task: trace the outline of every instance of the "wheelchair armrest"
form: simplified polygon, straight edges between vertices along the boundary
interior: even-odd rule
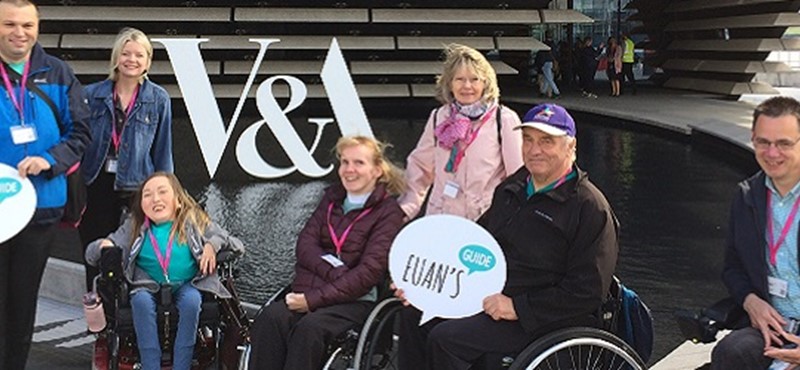
[[[104,278],[109,278],[113,279],[123,276],[122,259],[122,249],[116,246],[105,248],[101,248],[101,255],[98,264],[98,268]]]
[[[240,254],[234,251],[227,249],[223,249],[225,250],[220,250],[217,254],[216,259],[218,265],[224,265],[235,261],[239,258]]]
[[[716,322],[715,326],[719,329],[735,329],[741,326],[742,319],[746,316],[746,314],[742,307],[731,297],[727,297],[717,302],[703,311],[703,315]]]

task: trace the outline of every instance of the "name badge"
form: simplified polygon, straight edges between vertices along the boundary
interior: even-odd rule
[[[452,181],[447,181],[444,188],[443,193],[446,196],[450,198],[455,198],[458,194],[459,189],[459,185],[456,183]]]
[[[788,294],[788,282],[785,280],[773,277],[768,277],[768,286],[770,294],[782,298],[786,298]]]
[[[13,143],[17,145],[26,144],[37,140],[37,134],[34,126],[27,125],[25,126],[18,125],[10,127],[11,134]]]
[[[117,171],[118,166],[118,162],[116,158],[109,158],[106,160],[105,167],[105,171],[109,173],[116,173]]]
[[[331,254],[327,254],[320,257],[335,268],[339,267],[344,265],[344,264],[340,259],[335,256]]]

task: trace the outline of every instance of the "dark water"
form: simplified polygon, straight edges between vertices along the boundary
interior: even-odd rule
[[[594,125],[579,119],[578,162],[609,199],[621,223],[621,252],[617,273],[624,283],[636,290],[653,311],[656,329],[655,359],[662,357],[682,341],[671,314],[679,308],[701,308],[724,296],[725,292],[719,278],[728,209],[735,184],[748,175],[743,170],[699,151],[688,143],[669,140],[652,134]],[[244,241],[248,249],[241,265],[241,278],[238,286],[245,301],[261,303],[273,292],[290,281],[294,259],[293,250],[297,234],[316,205],[323,189],[333,178],[308,182],[243,183],[238,181],[225,182],[226,176],[217,176],[217,182],[208,185],[206,181],[185,180],[193,174],[184,174],[183,178],[192,193],[202,201],[213,218]],[[422,121],[372,119],[376,137],[390,140],[395,146],[391,154],[399,164],[416,143],[422,129]],[[222,173],[236,165],[228,158],[223,163]],[[331,157],[324,153],[318,161],[329,164]],[[175,166],[180,169],[180,159]]]

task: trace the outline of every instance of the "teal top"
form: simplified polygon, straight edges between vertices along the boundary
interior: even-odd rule
[[[159,225],[151,224],[149,231],[145,233],[141,250],[136,261],[136,265],[144,271],[155,281],[160,284],[167,282],[160,264],[154,250],[149,234],[151,231],[158,245],[162,258],[166,258],[166,253],[173,222],[169,221]],[[192,280],[197,274],[199,270],[197,262],[192,254],[190,247],[185,243],[179,243],[176,236],[173,242],[171,258],[168,267],[169,282],[176,287]]]
[[[540,189],[535,189],[531,176],[528,177],[527,186],[526,190],[528,199],[535,194],[541,194],[546,193],[554,189],[567,181],[571,180],[577,176],[575,169],[573,168],[567,175],[547,185]]]
[[[24,65],[25,67],[26,62],[23,62],[19,63],[13,63],[9,64],[10,67],[19,74],[23,74],[24,70]]]
[[[349,198],[345,196],[345,199],[343,203],[343,213],[347,213],[353,210],[362,209],[365,203],[363,202],[359,203],[351,202]]]

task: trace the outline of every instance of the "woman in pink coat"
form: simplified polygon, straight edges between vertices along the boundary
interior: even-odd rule
[[[407,158],[406,179],[408,190],[398,200],[408,220],[416,217],[429,191],[431,192],[427,206],[426,215],[449,214],[461,216],[476,221],[490,205],[494,189],[500,182],[522,166],[521,133],[512,129],[521,123],[518,116],[513,110],[498,104],[499,90],[494,69],[480,52],[467,46],[452,44],[445,49],[446,58],[442,75],[438,79],[436,89],[438,99],[443,105],[432,112],[416,147]]]

